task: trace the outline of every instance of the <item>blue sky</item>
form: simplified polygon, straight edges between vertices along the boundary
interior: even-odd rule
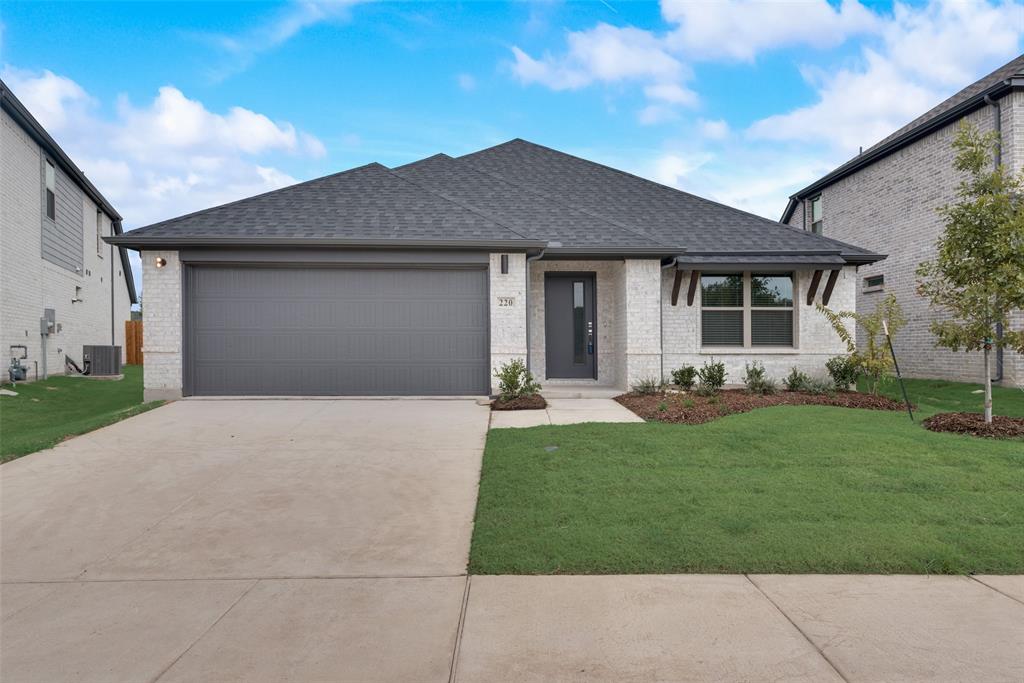
[[[1024,11],[1019,3],[976,0],[899,3],[825,2],[627,2],[608,0],[592,2],[395,2],[189,3],[4,2],[0,51],[4,79],[110,199],[132,227],[372,161],[394,166],[440,151],[458,155],[518,136],[574,153],[777,219],[788,195],[956,91],[1020,53]]]

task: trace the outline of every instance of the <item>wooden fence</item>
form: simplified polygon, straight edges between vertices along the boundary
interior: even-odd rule
[[[125,333],[126,363],[129,365],[139,365],[143,364],[143,320],[129,320],[125,322]]]

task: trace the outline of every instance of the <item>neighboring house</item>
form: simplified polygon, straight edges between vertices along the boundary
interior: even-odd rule
[[[840,308],[853,307],[858,266],[876,262],[880,255],[771,221],[579,158],[518,139],[458,158],[439,154],[392,170],[376,163],[141,228],[106,241],[142,251],[144,294],[146,400],[194,395],[481,395],[493,390],[492,370],[512,359],[523,359],[545,385],[570,383],[625,388],[640,380],[667,378],[672,369],[717,358],[727,363],[730,382],[739,382],[746,362],[759,360],[778,378],[795,366],[821,376],[827,359],[845,349],[812,302],[823,299]]]
[[[781,222],[835,239],[853,242],[870,250],[889,254],[885,261],[860,269],[856,295],[858,311],[871,311],[886,293],[895,294],[909,322],[895,340],[902,371],[911,376],[976,382],[984,376],[983,355],[936,348],[929,324],[945,315],[916,294],[916,269],[920,263],[935,256],[935,244],[945,228],[938,209],[956,201],[955,192],[961,178],[953,167],[955,153],[951,145],[962,121],[968,121],[983,131],[998,131],[1001,139],[999,162],[1016,174],[1024,168],[1024,54],[961,91],[791,197]],[[997,361],[994,378],[1024,386],[1024,357],[1007,349]],[[1010,322],[1015,330],[1024,326],[1024,313],[1017,311]]]
[[[103,238],[122,234],[120,215],[1,80],[0,101],[2,105],[2,136],[0,144],[0,285],[3,294],[0,309],[0,342],[5,355],[14,344],[27,346],[28,377],[32,380],[37,367],[41,377],[45,367],[49,374],[63,373],[65,355],[82,365],[83,345],[120,345],[124,351],[124,324],[137,297],[126,250],[105,245]],[[53,314],[52,333],[44,339],[41,333],[41,320],[49,309]],[[20,348],[10,352],[20,356]]]

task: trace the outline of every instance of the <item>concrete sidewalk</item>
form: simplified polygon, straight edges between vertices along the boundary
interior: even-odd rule
[[[495,428],[517,427],[521,428],[553,424],[557,425],[576,424],[588,422],[643,422],[642,418],[610,398],[547,398],[548,406],[545,410],[492,411],[490,427]]]

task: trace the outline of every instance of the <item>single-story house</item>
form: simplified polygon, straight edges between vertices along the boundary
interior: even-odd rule
[[[518,139],[460,157],[439,154],[395,169],[374,163],[106,238],[112,244],[142,251],[144,299],[146,399],[208,395],[481,395],[494,391],[493,371],[508,360],[522,359],[545,386],[570,383],[626,388],[643,379],[667,379],[679,365],[701,365],[711,357],[725,361],[731,381],[739,382],[745,363],[758,359],[778,378],[794,367],[821,376],[826,359],[846,349],[813,303],[821,300],[838,309],[854,309],[858,266],[882,259],[881,255],[713,202],[591,161]]]

